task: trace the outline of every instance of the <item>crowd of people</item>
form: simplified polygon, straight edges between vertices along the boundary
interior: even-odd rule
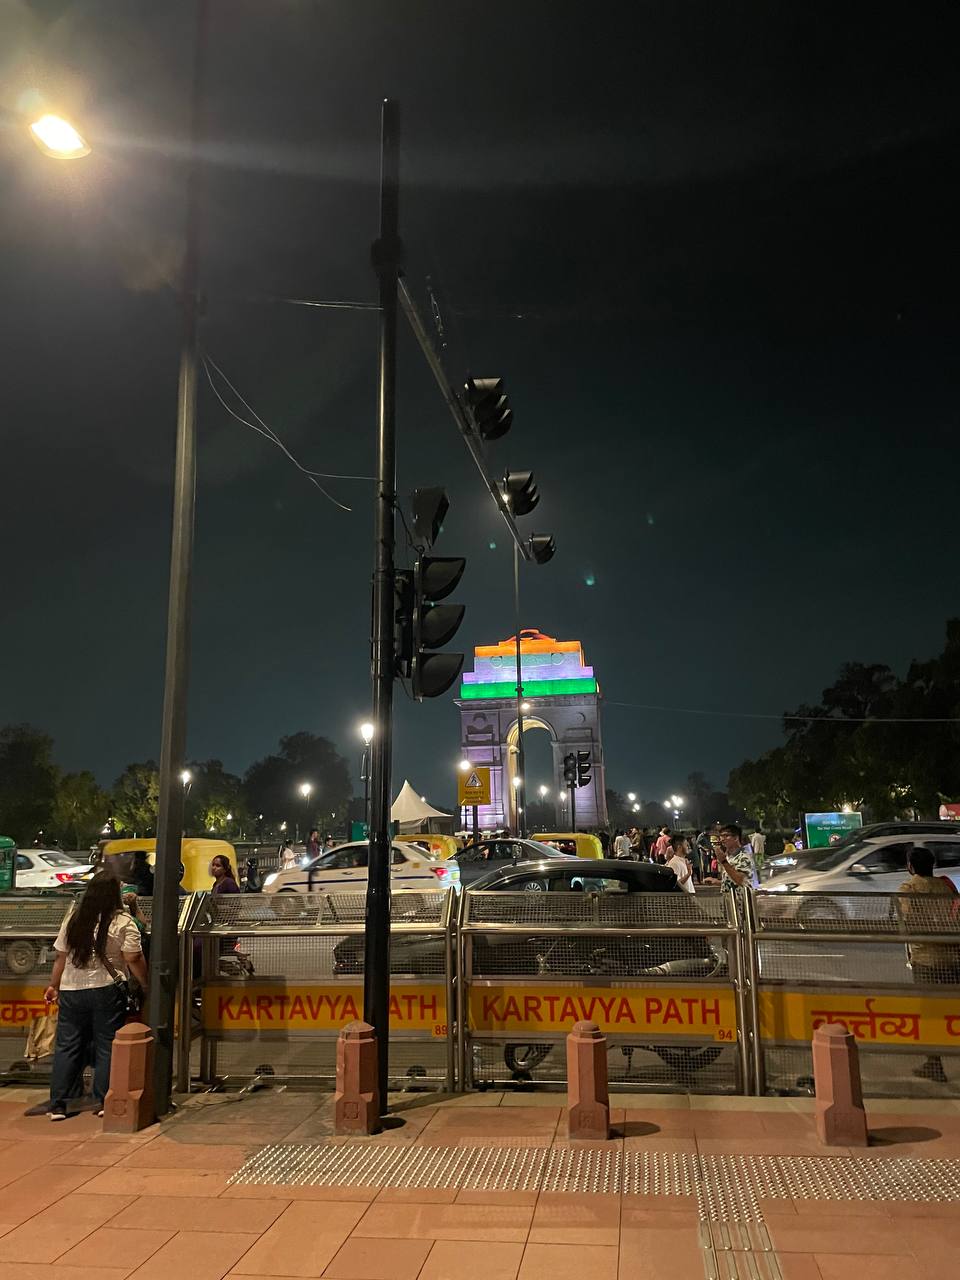
[[[759,888],[759,872],[763,865],[765,838],[759,831],[747,838],[741,828],[733,823],[702,830],[693,840],[683,832],[672,832],[669,827],[616,829],[612,838],[605,831],[599,836],[606,856],[618,859],[655,862],[669,867],[676,875],[679,886],[689,893],[694,893],[697,884],[719,884],[722,890],[747,887]]]

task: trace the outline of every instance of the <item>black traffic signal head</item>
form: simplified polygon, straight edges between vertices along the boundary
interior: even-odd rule
[[[578,787],[584,787],[589,785],[591,781],[591,753],[587,750],[579,750],[576,756],[576,765],[577,783]]]
[[[464,385],[465,398],[471,410],[477,431],[483,440],[490,441],[499,439],[509,431],[513,420],[513,413],[507,396],[503,392],[503,384],[501,378],[469,378]]]
[[[563,766],[564,764],[563,773],[565,783],[569,786],[573,786],[577,785],[577,759],[575,754],[570,753],[564,757]]]
[[[532,535],[527,544],[532,557],[537,564],[543,564],[552,559],[556,551],[555,539],[550,535]]]
[[[463,653],[431,653],[450,641],[461,625],[465,611],[464,606],[457,604],[437,605],[436,601],[445,599],[456,587],[464,572],[466,561],[461,557],[439,557],[421,556],[413,572],[413,648],[411,671],[414,697],[419,699],[438,696],[447,691],[457,678],[464,662]]]
[[[449,509],[449,502],[444,489],[440,487],[420,488],[414,490],[411,501],[414,538],[417,545],[429,548],[435,543],[441,530],[443,521]]]
[[[539,501],[539,494],[532,471],[508,472],[504,478],[504,487],[510,508],[514,516],[520,516],[528,514],[534,510]]]

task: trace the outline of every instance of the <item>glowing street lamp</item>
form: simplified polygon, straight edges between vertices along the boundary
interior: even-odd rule
[[[83,158],[91,153],[91,147],[74,127],[67,120],[52,114],[46,114],[30,124],[29,129],[32,139],[41,151],[51,158],[65,160]]]
[[[548,788],[544,785],[540,785],[538,790],[541,800],[545,800],[549,793]]]
[[[192,781],[192,775],[191,770],[185,769],[180,772],[180,781],[184,787],[188,787]]]
[[[458,765],[458,770],[464,773],[470,770],[471,766],[471,762],[466,759],[462,759]]]
[[[637,794],[633,792],[629,792],[627,797],[629,802],[633,805],[637,800]]]
[[[310,797],[314,789],[313,785],[309,782],[304,782],[299,785],[298,790],[304,801],[304,819],[306,825]],[[300,837],[299,826],[297,822],[295,837],[298,842]]]
[[[363,722],[359,728],[360,735],[365,745],[368,748],[375,734],[375,729],[373,724],[369,722]]]
[[[521,785],[521,779],[519,775],[514,775],[512,778],[512,784],[515,789],[519,789]]]
[[[372,722],[366,721],[359,725],[359,732],[364,745],[361,760],[360,774],[364,787],[364,802],[363,819],[365,827],[369,832],[369,794],[370,772],[370,745],[375,735],[375,727]]]

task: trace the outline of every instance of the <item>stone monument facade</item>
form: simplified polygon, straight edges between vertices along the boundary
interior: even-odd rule
[[[600,690],[592,667],[586,666],[580,641],[559,641],[536,630],[522,630],[521,635],[521,670],[524,705],[524,729],[545,729],[550,736],[553,760],[553,785],[551,793],[557,832],[570,829],[569,801],[564,807],[558,797],[564,791],[563,760],[568,753],[589,750],[592,764],[590,785],[576,790],[577,829],[590,830],[607,825],[603,753],[600,720]],[[516,636],[495,645],[476,646],[473,671],[464,672],[457,701],[461,719],[461,756],[472,765],[491,768],[491,804],[478,810],[481,829],[507,828],[515,832],[518,826],[512,777],[516,773],[518,740]]]

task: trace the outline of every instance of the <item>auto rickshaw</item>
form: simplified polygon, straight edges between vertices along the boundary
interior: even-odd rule
[[[181,882],[182,888],[188,892],[209,891],[213,886],[213,879],[209,871],[209,863],[215,855],[226,855],[236,874],[236,854],[232,845],[226,841],[214,839],[184,837],[181,842],[181,860],[184,870]],[[155,863],[156,838],[140,839],[116,839],[103,842],[98,860],[100,866],[112,868],[118,879],[124,880],[132,874],[134,852],[146,851],[151,868]]]

